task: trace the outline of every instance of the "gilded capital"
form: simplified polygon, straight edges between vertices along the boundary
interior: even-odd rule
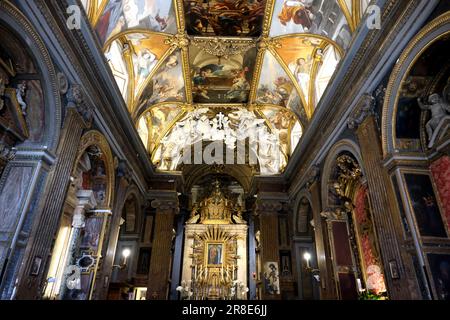
[[[186,33],[187,32],[181,32],[179,33],[174,35],[170,37],[169,37],[164,41],[166,45],[170,45],[171,47],[175,47],[186,51],[190,43],[190,40]]]

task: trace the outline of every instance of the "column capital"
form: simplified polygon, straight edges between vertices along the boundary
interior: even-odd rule
[[[350,116],[347,122],[348,128],[352,130],[357,129],[360,124],[369,116],[375,114],[375,98],[371,94],[367,93],[361,97],[356,106],[356,107]]]
[[[283,204],[282,202],[278,200],[268,199],[258,199],[256,203],[255,213],[256,215],[263,214],[276,214],[283,208]]]
[[[151,206],[157,210],[160,211],[164,212],[173,211],[178,214],[179,209],[179,205],[178,196],[176,192],[166,192],[162,191],[162,192],[156,194],[151,202]]]
[[[97,203],[95,198],[94,193],[92,190],[79,190],[76,195],[78,200],[78,202],[77,206],[81,206],[86,210],[90,210],[96,207]]]

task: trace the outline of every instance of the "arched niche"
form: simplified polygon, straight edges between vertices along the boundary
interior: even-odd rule
[[[2,41],[0,45],[1,57],[10,66],[10,70],[15,74],[6,86],[17,89],[18,84],[25,82],[26,88],[23,101],[27,104],[25,120],[29,133],[29,137],[17,145],[18,147],[29,148],[40,148],[44,145],[47,150],[55,151],[59,140],[61,124],[61,102],[58,84],[58,76],[48,51],[42,40],[26,18],[14,5],[7,1],[1,1],[0,6],[0,30]]]
[[[105,137],[99,132],[99,131],[93,130],[83,135],[80,143],[76,164],[71,175],[77,179],[81,179],[81,187],[91,187],[96,194],[96,198],[99,202],[99,207],[107,208],[111,208],[113,199],[113,192],[115,184],[114,159],[108,143]],[[90,173],[93,178],[97,177],[101,178],[97,184],[95,180],[87,181],[83,180],[83,176],[87,177],[86,173]],[[84,168],[83,166],[88,159],[91,164]],[[80,168],[80,163],[83,167]]]
[[[390,77],[383,106],[382,123],[383,152],[388,165],[400,210],[405,240],[414,243],[414,250],[409,251],[417,270],[417,279],[421,288],[422,297],[426,299],[445,299],[447,294],[440,284],[444,267],[450,263],[450,250],[444,249],[450,242],[450,199],[448,195],[450,177],[447,173],[450,167],[449,147],[450,131],[450,62],[448,58],[450,47],[450,12],[447,11],[424,26],[403,51]]]
[[[378,295],[388,295],[384,277],[385,273],[370,206],[370,195],[365,178],[364,167],[358,147],[351,140],[344,140],[337,143],[331,150],[325,162],[322,179],[322,191],[323,211],[321,215],[325,218],[329,232],[329,242],[333,258],[332,263],[335,275],[337,291],[341,299],[355,299],[365,290]]]
[[[423,112],[416,99],[422,98],[425,105],[430,104],[429,97],[432,93],[437,93],[443,98],[444,89],[448,84],[448,79],[450,75],[450,66],[447,53],[450,47],[450,11],[435,19],[423,28],[413,39],[402,53],[390,77],[387,88],[383,107],[382,122],[382,142],[384,156],[402,153],[408,154],[421,152],[425,152],[430,149],[430,137],[427,133],[425,128],[430,118],[429,112]]]
[[[108,220],[111,213],[115,177],[114,168],[114,162],[111,150],[105,137],[99,131],[93,130],[83,134],[80,142],[78,152],[71,176],[71,183],[67,192],[57,234],[52,250],[52,256],[47,273],[47,281],[44,292],[44,297],[50,299],[79,300],[87,300],[92,297],[95,279],[101,256]],[[80,268],[80,287],[72,288],[66,285],[68,275],[65,270],[70,264]]]
[[[121,215],[119,230],[115,251],[112,268],[111,279],[111,283],[109,284],[108,297],[112,298],[117,297],[123,291],[133,292],[134,288],[133,283],[139,282],[136,277],[145,278],[148,274],[150,263],[151,249],[150,242],[146,240],[146,232],[151,233],[152,227],[148,228],[147,218],[142,209],[142,203],[140,194],[136,188],[131,188],[127,193],[125,200],[119,208]],[[128,250],[129,256],[123,256]],[[114,239],[109,240],[114,242]]]
[[[324,163],[323,170],[321,178],[321,190],[322,208],[328,208],[333,206],[333,203],[331,201],[329,192],[330,190],[330,177],[332,176],[337,156],[342,153],[347,153],[351,155],[355,158],[358,163],[363,163],[359,148],[357,144],[353,140],[347,139],[343,139],[334,145],[330,150],[326,159]],[[364,169],[362,166],[363,175],[364,177]]]
[[[308,196],[304,195],[299,197],[299,199],[297,200],[294,218],[293,222],[295,233],[298,235],[302,234],[303,235],[312,235],[311,222],[313,218],[313,210]]]

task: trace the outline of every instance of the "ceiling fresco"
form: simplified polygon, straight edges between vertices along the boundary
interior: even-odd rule
[[[83,6],[97,36],[111,70],[137,128],[139,134],[151,157],[153,164],[162,171],[180,170],[185,149],[200,140],[207,144],[222,141],[226,149],[237,150],[240,142],[247,143],[253,138],[256,142],[247,152],[244,162],[254,169],[255,174],[270,175],[282,173],[303,133],[347,50],[370,1],[365,0],[158,0],[82,0]],[[255,152],[256,163],[252,163],[251,156]]]
[[[259,37],[261,34],[266,2],[265,0],[242,0],[238,1],[232,0],[214,0],[210,1],[196,0],[184,0],[184,7],[186,18],[186,29],[189,35],[212,36],[242,36]]]

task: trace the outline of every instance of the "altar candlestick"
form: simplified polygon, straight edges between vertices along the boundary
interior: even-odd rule
[[[363,292],[364,291],[362,287],[361,281],[362,280],[358,278],[357,280],[357,284],[358,290],[359,292]]]

